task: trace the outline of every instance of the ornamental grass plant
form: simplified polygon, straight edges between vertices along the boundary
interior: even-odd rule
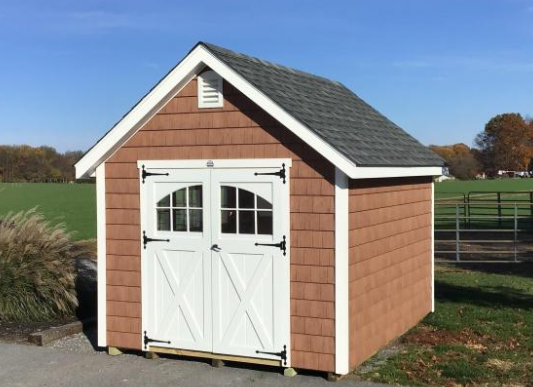
[[[0,218],[0,320],[20,322],[33,321],[51,321],[73,317],[78,304],[75,285],[76,274],[74,260],[76,254],[70,233],[66,231],[64,225],[53,225],[34,209],[16,213],[12,213]]]

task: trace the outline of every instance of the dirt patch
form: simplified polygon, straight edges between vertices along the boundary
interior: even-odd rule
[[[490,338],[473,332],[470,328],[466,328],[458,332],[455,332],[423,326],[408,335],[401,341],[404,343],[430,346],[441,345],[463,345],[475,349],[486,349],[486,345],[484,345]]]

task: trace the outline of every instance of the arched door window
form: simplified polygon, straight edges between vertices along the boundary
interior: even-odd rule
[[[201,185],[196,185],[177,190],[158,201],[156,206],[157,216],[157,230],[162,231],[189,232],[203,232],[203,194]]]
[[[231,234],[249,234],[272,235],[273,227],[272,203],[271,203],[260,196],[244,189],[238,188],[231,186],[221,186],[221,229],[222,233]]]

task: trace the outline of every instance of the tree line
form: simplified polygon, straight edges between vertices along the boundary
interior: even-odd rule
[[[33,147],[27,145],[9,146],[5,145],[0,147],[0,182],[24,182],[47,181],[75,181],[75,176],[74,163],[78,161],[84,153],[81,151],[68,151],[62,154],[52,147],[47,146]]]
[[[491,176],[496,176],[499,170],[508,171],[533,171],[533,120],[524,118],[519,113],[504,113],[490,119],[485,126],[484,130],[477,134],[471,147],[462,143],[442,146],[430,145],[431,149],[442,157],[447,163],[451,175],[461,179],[471,179],[482,173]]]

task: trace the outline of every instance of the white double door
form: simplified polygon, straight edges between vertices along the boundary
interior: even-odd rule
[[[148,170],[155,175],[146,176],[141,186],[142,246],[143,347],[146,351],[155,346],[279,360],[288,355],[289,340],[289,267],[288,236],[288,187],[278,175],[254,175],[257,170],[245,169],[167,169]]]

